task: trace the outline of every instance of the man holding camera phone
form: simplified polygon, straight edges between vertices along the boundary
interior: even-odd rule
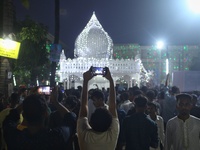
[[[92,72],[92,66],[90,69],[83,74],[83,88],[82,93],[81,104],[78,121],[77,128],[78,137],[79,145],[81,150],[114,150],[116,146],[117,141],[119,132],[119,123],[117,115],[116,106],[116,97],[113,79],[112,79],[110,71],[108,67],[105,67],[105,74],[102,76],[104,77],[108,80],[110,84],[109,99],[109,107],[108,109],[104,108],[97,108],[91,117],[90,124],[89,124],[87,116],[88,114],[88,82],[95,76]],[[98,95],[102,95],[99,92],[95,98],[98,99]]]

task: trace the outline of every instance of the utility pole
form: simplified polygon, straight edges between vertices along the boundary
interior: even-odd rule
[[[60,26],[60,12],[59,14],[60,6],[60,0],[54,0],[55,4],[55,31],[54,40],[54,44],[58,44],[59,42]],[[51,64],[51,71],[50,82],[50,86],[53,87],[55,86],[55,76],[57,63],[54,61],[52,61]]]

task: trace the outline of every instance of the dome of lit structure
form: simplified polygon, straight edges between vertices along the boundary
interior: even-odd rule
[[[107,33],[103,28],[97,19],[94,13],[84,29],[77,38],[75,42],[75,46],[74,53],[75,58],[72,59],[68,58],[67,60],[63,50],[61,54],[59,64],[59,68],[56,73],[59,78],[59,82],[63,82],[64,89],[69,88],[74,88],[78,86],[82,86],[83,80],[82,76],[84,72],[88,70],[91,66],[98,67],[108,67],[112,75],[115,85],[119,85],[126,84],[128,88],[136,84],[139,85],[144,80],[146,81],[150,79],[149,77],[152,73],[147,72],[144,67],[140,59],[139,55],[133,59],[134,58],[128,59],[112,59],[113,51],[113,44],[112,40]],[[105,78],[100,75],[93,77],[88,84],[88,89],[94,88],[93,86],[97,84],[100,89],[104,87],[105,89],[109,87],[109,82]]]
[[[94,12],[91,18],[84,29],[83,30],[79,35],[76,40],[75,43],[74,55],[75,57],[94,58],[99,58],[97,59],[106,58],[112,58],[113,52],[113,44],[112,40],[108,34],[107,31],[106,33],[96,17],[95,13]]]

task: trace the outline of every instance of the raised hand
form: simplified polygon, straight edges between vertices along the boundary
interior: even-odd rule
[[[105,67],[106,71],[106,74],[103,76],[110,81],[112,78],[110,71],[108,67]]]
[[[89,70],[83,73],[83,77],[85,81],[88,81],[93,78],[93,76],[91,72],[92,65]]]

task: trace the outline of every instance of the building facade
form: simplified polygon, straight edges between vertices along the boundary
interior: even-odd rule
[[[139,54],[142,62],[146,70],[150,70],[154,71],[154,78],[156,83],[154,84],[158,84],[159,77],[160,79],[160,83],[163,84],[165,83],[166,75],[166,60],[168,57],[169,61],[169,72],[170,74],[174,72],[175,71],[187,71],[191,70],[191,66],[195,63],[197,62],[198,64],[198,58],[200,55],[200,46],[196,45],[169,45],[166,47],[162,49],[158,49],[155,45],[149,46],[145,46],[137,44],[114,44],[113,53],[113,58],[116,59],[128,59],[133,58],[137,55]]]

